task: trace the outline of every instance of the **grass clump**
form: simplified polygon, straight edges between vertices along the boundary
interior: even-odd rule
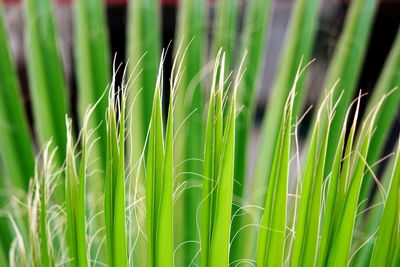
[[[235,149],[236,92],[242,76],[241,70],[236,76],[229,98],[229,107],[224,107],[228,97],[224,95],[225,77],[225,54],[220,52],[216,58],[208,105],[204,141],[203,174],[199,174],[203,182],[201,187],[202,199],[197,209],[197,227],[200,237],[199,244],[196,256],[191,259],[193,263],[197,262],[202,266],[228,266],[232,264],[256,263],[260,266],[302,265],[321,266],[351,266],[353,257],[363,246],[356,247],[356,219],[361,214],[369,212],[370,207],[360,210],[360,199],[363,177],[370,168],[366,160],[377,115],[387,96],[383,97],[364,119],[360,138],[355,139],[362,93],[348,110],[334,156],[334,160],[328,176],[324,175],[330,127],[340,100],[333,102],[333,94],[336,88],[330,90],[319,108],[306,158],[301,159],[299,150],[293,154],[293,144],[297,145],[297,127],[300,121],[294,121],[295,115],[293,109],[297,83],[304,69],[299,69],[284,108],[272,165],[265,205],[262,209],[261,220],[245,226],[257,228],[258,237],[254,244],[257,254],[255,259],[245,258],[230,262],[231,245],[242,228],[233,233],[232,222],[235,216],[250,216],[250,205],[237,207],[236,213],[232,213],[234,185]],[[166,126],[163,122],[162,87],[161,80],[163,73],[161,64],[157,80],[149,129],[141,159],[133,165],[125,160],[131,151],[125,151],[130,133],[126,128],[129,89],[125,86],[109,93],[106,117],[107,125],[107,142],[106,167],[101,172],[105,181],[102,193],[103,205],[87,200],[87,183],[91,175],[89,159],[97,128],[89,129],[91,115],[97,106],[90,107],[86,113],[78,143],[73,140],[71,119],[66,120],[67,138],[65,163],[60,170],[53,162],[56,153],[50,144],[46,146],[37,162],[36,172],[27,197],[26,205],[28,228],[24,228],[24,219],[9,216],[15,232],[15,238],[11,246],[9,262],[13,266],[93,266],[106,264],[110,266],[134,266],[134,250],[147,249],[141,260],[149,266],[170,266],[179,265],[180,259],[175,257],[176,253],[187,241],[175,246],[173,233],[180,230],[173,220],[176,202],[188,188],[186,184],[175,184],[178,174],[175,170],[179,164],[174,163],[174,142],[179,136],[179,128],[174,130],[174,110],[181,68],[177,67],[176,73],[171,74],[171,90]],[[381,189],[386,197],[383,203],[384,209],[379,230],[368,238],[375,240],[370,259],[370,267],[378,263],[394,263],[399,260],[398,233],[399,163],[400,149],[396,148],[390,187]],[[65,202],[58,204],[53,194],[65,179]],[[296,193],[291,196],[289,185],[295,168],[299,177],[294,180]],[[346,126],[353,106],[355,111],[348,135]],[[142,171],[145,167],[143,184],[139,181]],[[322,126],[321,121],[324,115],[328,123]],[[145,237],[145,242],[139,242],[140,236]],[[96,211],[92,216],[88,210]]]
[[[383,162],[385,144],[398,111],[400,75],[400,34],[399,32],[365,112],[361,107],[367,97],[355,90],[377,4],[376,0],[352,0],[340,40],[326,78],[325,87],[313,115],[302,114],[308,88],[306,80],[316,29],[320,2],[316,0],[298,0],[295,4],[276,78],[264,117],[253,176],[249,178],[249,146],[265,44],[268,36],[271,2],[264,0],[249,1],[241,34],[237,30],[239,1],[219,1],[216,6],[214,35],[208,41],[206,31],[206,6],[202,0],[182,0],[174,52],[175,60],[165,89],[164,69],[165,53],[160,51],[159,10],[158,1],[131,1],[129,6],[127,54],[131,61],[123,72],[122,84],[118,85],[114,79],[119,67],[110,71],[104,11],[99,0],[85,0],[75,5],[75,46],[79,94],[78,123],[74,125],[68,114],[72,107],[66,100],[67,90],[59,55],[51,2],[47,0],[26,0],[27,41],[32,50],[27,57],[37,140],[30,135],[17,79],[10,55],[2,16],[0,23],[0,72],[6,78],[0,80],[0,234],[0,265],[23,266],[279,266],[398,266],[400,261],[399,227],[400,144],[387,156],[389,164]],[[305,116],[310,116],[312,123],[306,140],[299,139],[298,130]],[[41,152],[35,153],[35,147],[42,147]]]

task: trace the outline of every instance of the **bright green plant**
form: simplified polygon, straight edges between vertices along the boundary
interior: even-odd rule
[[[33,105],[35,141],[31,135],[0,9],[0,129],[0,265],[21,266],[232,266],[397,266],[400,261],[399,215],[400,147],[395,148],[381,178],[376,173],[392,125],[398,113],[400,74],[400,31],[397,36],[365,112],[359,107],[367,99],[361,91],[352,103],[376,8],[377,0],[353,0],[317,106],[304,145],[298,139],[297,131],[303,117],[304,100],[308,92],[306,80],[316,33],[320,2],[316,0],[299,0],[295,3],[277,73],[264,118],[253,177],[248,177],[249,139],[251,135],[262,61],[268,34],[271,2],[256,0],[247,2],[242,33],[238,32],[240,1],[218,1],[211,40],[206,39],[206,6],[203,1],[181,0],[174,51],[174,62],[167,88],[163,86],[165,53],[160,52],[159,1],[130,1],[128,16],[127,67],[123,70],[114,64],[111,70],[104,8],[99,0],[81,0],[74,5],[75,52],[79,99],[78,129],[74,129],[68,113],[72,108],[67,99],[68,92],[59,51],[51,0],[27,0],[24,5],[26,17],[29,84]],[[123,81],[119,86],[114,79],[117,72],[123,72]],[[35,168],[35,147],[43,148],[37,152]]]

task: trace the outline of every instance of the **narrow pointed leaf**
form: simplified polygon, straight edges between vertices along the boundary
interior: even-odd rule
[[[164,146],[163,127],[161,106],[160,91],[159,87],[157,86],[154,96],[152,116],[150,124],[149,141],[147,149],[146,176],[146,218],[148,245],[149,266],[154,266],[158,265],[156,252],[157,244],[157,226],[159,223],[161,194],[162,186],[162,179],[164,171],[163,167],[164,165]]]
[[[211,242],[210,247],[210,266],[225,266],[229,265],[230,230],[231,210],[233,191],[234,159],[235,135],[235,114],[236,110],[235,105],[235,94],[232,99],[225,128],[224,137],[217,184],[217,193],[215,203],[215,216]]]
[[[156,251],[156,266],[166,266],[173,267],[173,224],[172,226],[173,218],[172,216],[173,212],[172,200],[173,168],[173,104],[174,106],[172,94],[171,94],[168,115],[165,143],[165,154],[163,172],[162,181],[162,185],[160,201],[159,221],[157,225]]]
[[[279,266],[283,264],[285,235],[286,231],[286,212],[289,174],[289,162],[291,137],[292,115],[294,91],[292,91],[286,105],[279,132],[278,140],[277,140],[272,168],[268,186],[268,191],[264,208],[264,212],[259,230],[257,250],[257,264],[260,266]]]

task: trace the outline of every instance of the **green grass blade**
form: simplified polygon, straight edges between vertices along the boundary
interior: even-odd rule
[[[225,74],[225,54],[223,54],[221,61],[220,69],[215,69],[215,72],[218,72],[217,75],[219,82],[217,86],[216,96],[215,100],[214,123],[214,129],[215,133],[214,140],[214,154],[213,161],[214,159],[213,168],[213,179],[216,184],[219,174],[219,170],[221,167],[221,160],[223,148],[224,122],[225,120],[223,109],[223,93]],[[216,198],[214,195],[212,198],[212,205],[211,209],[213,218],[215,217],[216,207],[215,208],[216,202]]]
[[[345,199],[343,205],[343,209],[332,244],[331,250],[328,255],[327,266],[344,266],[348,264],[349,257],[353,234],[357,210],[362,181],[366,164],[366,159],[376,116],[379,106],[377,106],[364,123],[363,129],[362,129],[365,134],[365,138],[357,144],[358,146],[352,154],[347,156],[352,158],[351,168],[347,175],[346,179],[347,183],[345,195]]]
[[[105,17],[105,11],[103,1],[99,0],[82,0],[74,2],[74,10],[75,54],[76,70],[78,87],[79,107],[78,105],[80,121],[82,126],[86,110],[90,104],[96,103],[96,108],[93,112],[92,117],[94,118],[88,128],[93,129],[99,127],[95,134],[101,138],[97,141],[92,149],[91,155],[93,159],[99,158],[96,168],[104,168],[105,163],[107,132],[104,116],[107,108],[107,97],[102,97],[110,80],[110,65],[108,39]]]
[[[313,176],[316,167],[314,165],[316,161],[318,150],[318,132],[320,126],[318,120],[314,127],[307,159],[303,179],[303,189],[301,193],[299,210],[297,215],[295,228],[296,230],[294,240],[292,256],[292,266],[299,266],[302,261],[302,253],[304,248],[306,247],[304,237],[306,233],[307,221],[307,205],[311,206],[310,191],[313,184]]]
[[[347,142],[345,147],[344,154],[342,161],[341,172],[339,177],[337,193],[336,194],[336,200],[335,215],[333,218],[333,225],[332,236],[335,236],[339,226],[343,209],[345,204],[346,192],[348,191],[349,183],[351,177],[352,165],[354,162],[354,157],[352,156],[354,148],[353,147],[355,137],[355,133],[357,128],[357,123],[359,112],[361,96],[358,97],[356,109],[352,124],[349,132],[347,138]],[[343,123],[343,129],[345,126]]]
[[[65,191],[66,195],[65,198],[66,202],[67,242],[69,252],[69,256],[71,259],[71,266],[78,266],[78,258],[77,241],[76,235],[77,231],[76,226],[77,200],[78,177],[76,172],[76,168],[74,148],[71,125],[71,121],[67,121],[67,144],[66,148],[67,150],[65,166]]]
[[[314,41],[318,18],[319,4],[319,0],[304,0],[297,1],[292,15],[280,61],[275,82],[271,90],[272,94],[263,120],[261,136],[256,165],[254,181],[250,190],[251,202],[259,205],[265,201],[266,188],[267,180],[270,175],[274,153],[274,148],[277,141],[279,126],[282,116],[281,112],[284,108],[285,102],[295,78],[297,69],[302,62],[307,64],[309,62]],[[299,103],[301,103],[306,91],[304,85],[304,80],[307,74],[305,74],[299,81],[296,89],[298,93],[294,105],[294,114],[296,114]]]
[[[275,151],[271,174],[269,181],[263,216],[261,222],[258,238],[257,253],[257,265],[262,266],[281,266],[283,263],[284,246],[286,229],[286,212],[289,174],[289,166],[291,135],[293,103],[294,99],[294,89],[290,95],[286,104],[280,128]]]
[[[222,101],[222,97],[224,74],[224,54],[222,58],[221,66],[220,67],[221,53],[218,53],[215,63],[210,95],[209,108],[207,116],[204,149],[204,163],[203,172],[204,176],[202,192],[201,211],[200,239],[201,245],[201,256],[200,263],[202,267],[209,266],[210,252],[210,244],[212,237],[215,215],[216,188],[218,176],[219,162],[221,156],[221,152],[223,136],[223,122]],[[217,76],[219,81],[219,86],[217,83]],[[215,89],[218,86],[218,90]]]
[[[119,261],[124,259],[126,247],[124,249],[120,249],[124,244],[117,244],[117,235],[119,235],[118,240],[122,243],[124,240],[125,227],[121,228],[125,221],[121,218],[125,211],[122,207],[124,204],[124,192],[123,187],[124,181],[122,169],[124,164],[119,161],[122,161],[120,151],[121,144],[124,134],[123,130],[118,137],[116,113],[115,114],[115,108],[114,95],[111,91],[107,112],[107,147],[104,198],[104,211],[106,231],[108,260],[109,264],[114,266],[117,262],[123,264]],[[120,228],[117,228],[117,220]],[[122,126],[124,125],[120,125],[120,131]],[[117,216],[117,208],[119,213]],[[117,193],[121,194],[118,197]],[[119,250],[116,249],[118,245]]]
[[[157,84],[154,96],[152,117],[151,117],[149,137],[147,151],[146,174],[146,214],[147,236],[149,244],[148,247],[149,266],[154,266],[158,265],[156,252],[157,244],[157,226],[159,223],[160,210],[162,187],[162,182],[159,177],[163,177],[164,155],[165,155],[164,146],[161,97],[160,94],[160,84]]]
[[[341,135],[335,154],[335,159],[332,167],[328,190],[328,194],[325,206],[325,212],[323,216],[322,235],[317,261],[318,266],[326,266],[332,247],[334,241],[337,234],[340,229],[340,225],[345,204],[347,191],[349,186],[349,181],[351,177],[352,164],[354,163],[354,153],[353,146],[360,106],[361,96],[359,94],[356,104],[355,114],[348,134],[346,136],[347,128],[347,121],[351,110],[351,106],[348,108],[345,120],[343,124]],[[346,143],[345,145],[345,140],[347,137]]]
[[[340,136],[341,130],[347,107],[354,96],[355,89],[364,59],[365,52],[367,48],[370,33],[377,5],[377,0],[354,0],[351,4],[346,16],[345,25],[331,63],[330,64],[323,88],[330,88],[339,78],[339,82],[337,86],[338,90],[334,93],[333,101],[337,101],[341,92],[343,92],[340,103],[337,108],[335,116],[332,122],[328,147],[328,151],[334,151]],[[326,165],[326,174],[331,169],[334,153],[328,153]],[[322,101],[322,96],[320,100]]]
[[[1,77],[0,82],[0,152],[6,171],[6,175],[13,179],[7,179],[11,185],[27,190],[29,183],[29,179],[33,176],[34,166],[34,162],[33,149],[29,129],[22,102],[22,98],[18,81],[18,77],[13,64],[8,43],[8,39],[4,23],[2,6],[0,5],[0,75]]]
[[[384,266],[393,264],[395,261],[396,246],[398,246],[400,218],[399,196],[400,180],[400,143],[399,143],[396,154],[396,162],[393,171],[391,185],[390,183],[389,191],[385,205],[384,211],[373,249],[371,259],[370,266]]]
[[[56,28],[53,16],[53,7],[50,0],[27,0],[24,7],[26,18],[27,48],[27,62],[30,89],[32,98],[35,128],[38,134],[39,140],[42,146],[51,139],[52,145],[57,146],[56,161],[61,167],[66,150],[66,126],[64,122],[65,115],[68,111],[66,97],[67,89],[56,36]]]
[[[76,156],[74,150],[74,146],[71,125],[72,125],[71,120],[67,120],[67,150],[65,166],[65,182],[67,227],[67,242],[69,250],[69,255],[71,259],[70,266],[88,266],[88,249],[86,239],[86,186],[87,156],[88,158],[87,146],[89,136],[87,132],[88,128],[87,121],[88,123],[89,113],[87,113],[85,119],[82,132],[82,144],[81,157],[79,163],[79,175],[77,172]]]
[[[115,184],[115,195],[114,218],[114,250],[115,254],[114,261],[114,266],[122,266],[120,267],[128,266],[127,259],[126,233],[125,210],[125,141],[125,103],[126,101],[124,92],[122,93],[118,108],[119,108],[119,123],[118,146],[118,153],[119,153],[117,174]]]
[[[302,189],[295,228],[295,235],[292,256],[292,266],[313,266],[315,265],[319,231],[320,227],[320,220],[322,197],[322,192],[324,177],[324,166],[327,150],[327,145],[329,133],[329,123],[325,128],[322,138],[319,137],[320,128],[320,119],[326,107],[324,103],[320,108],[317,120],[313,132],[309,153],[306,164],[302,185]],[[321,139],[321,142],[318,147],[318,140]]]
[[[214,127],[215,114],[214,116],[215,108],[215,92],[212,90],[209,103],[209,109],[207,118],[205,140],[204,151],[204,172],[203,189],[201,207],[201,226],[200,231],[201,253],[201,266],[204,267],[208,266],[209,250],[209,245],[211,238],[212,220],[211,215],[212,199],[213,189],[215,185],[215,178],[213,174],[214,164],[214,158],[215,134]]]
[[[129,89],[128,103],[135,103],[131,111],[129,126],[134,140],[133,142],[128,144],[132,153],[130,161],[134,164],[138,161],[143,149],[151,115],[152,104],[154,91],[161,52],[160,46],[161,42],[159,20],[160,16],[159,7],[159,1],[155,0],[130,0],[128,9],[127,34],[127,42],[126,51],[128,60],[131,62],[128,67],[128,73],[135,77],[135,81],[131,85]]]
[[[41,257],[41,264],[45,267],[53,266],[52,259],[51,255],[49,255],[48,250],[48,246],[49,240],[47,228],[48,219],[47,210],[48,206],[47,199],[47,185],[45,181],[45,174],[41,174],[44,176],[39,179],[41,179],[40,184],[40,220],[39,225],[40,225],[39,229],[40,233],[40,241],[41,247],[40,245]]]
[[[327,186],[326,194],[325,207],[322,214],[322,219],[321,238],[319,246],[316,266],[324,266],[327,256],[334,234],[333,228],[334,224],[334,218],[341,212],[338,207],[338,192],[342,190],[340,184],[340,174],[342,163],[342,156],[345,145],[347,119],[346,117],[344,124],[338,144],[335,153],[334,160],[331,171]],[[352,135],[350,133],[350,140]]]
[[[218,119],[222,120],[222,116],[218,117],[216,109],[216,94],[215,90],[217,73],[220,57],[220,52],[215,61],[213,78],[211,86],[210,99],[208,105],[208,110],[206,124],[206,128],[204,140],[204,152],[203,173],[204,177],[203,184],[201,206],[200,234],[201,254],[200,263],[202,267],[208,266],[208,262],[210,251],[210,243],[212,235],[213,217],[213,201],[217,177],[215,175],[216,171],[215,170],[217,161],[216,158],[220,158],[219,154],[219,149],[217,149],[217,140],[222,140],[222,137],[217,137],[217,135],[222,135],[222,128],[218,127],[213,127],[218,125]],[[221,131],[216,130],[221,128]]]
[[[81,157],[79,168],[77,196],[76,219],[77,250],[78,260],[78,266],[88,266],[88,249],[86,239],[86,181],[87,177],[86,173],[88,168],[87,163],[89,154],[87,150],[88,148],[88,138],[89,140],[88,132],[89,128],[88,123],[90,113],[86,113],[83,125]]]
[[[236,96],[234,91],[232,98],[224,133],[220,162],[218,179],[217,182],[215,206],[215,215],[211,242],[210,245],[210,253],[209,266],[229,266],[230,231],[231,211],[233,192],[234,160],[235,136],[235,119],[236,107],[235,109]]]
[[[165,154],[163,171],[162,182],[162,187],[160,200],[159,221],[157,225],[156,251],[156,266],[160,266],[173,267],[173,226],[172,224],[173,220],[172,213],[173,215],[172,197],[173,191],[172,187],[173,181],[173,129],[173,121],[173,94],[171,94],[169,106],[165,142]]]

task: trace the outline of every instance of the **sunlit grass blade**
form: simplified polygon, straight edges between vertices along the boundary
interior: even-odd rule
[[[279,126],[282,116],[281,112],[284,108],[286,99],[296,76],[296,71],[300,64],[307,64],[310,60],[311,52],[313,47],[319,12],[319,0],[304,0],[297,1],[291,18],[289,27],[287,31],[285,43],[278,66],[277,76],[272,88],[266,112],[263,120],[261,136],[254,176],[254,180],[249,192],[251,202],[258,205],[262,204],[265,200],[266,187],[267,181],[270,176],[274,153],[274,148],[277,141]],[[298,105],[302,103],[304,95],[307,91],[304,86],[305,73],[298,82],[296,90],[299,93],[295,100],[293,113],[297,114]]]
[[[368,150],[377,112],[382,102],[382,99],[381,101],[370,114],[364,122],[362,130],[365,134],[365,138],[358,142],[357,148],[350,154],[345,153],[347,157],[351,158],[351,164],[348,172],[344,175],[342,175],[340,179],[344,178],[346,182],[345,187],[346,189],[344,198],[342,214],[337,222],[336,232],[334,236],[330,252],[328,255],[327,266],[344,266],[348,264],[357,210],[364,171],[366,167],[366,159],[368,154]]]
[[[334,151],[337,143],[340,137],[341,130],[347,107],[353,98],[367,47],[378,0],[356,0],[351,2],[350,8],[347,13],[343,31],[329,67],[325,80],[323,88],[331,88],[339,78],[338,89],[334,94],[333,101],[337,100],[343,90],[343,93],[334,118],[332,122],[330,135],[329,138],[328,151]],[[327,158],[325,175],[331,169],[334,153],[328,153]],[[319,102],[322,102],[324,96],[321,96]],[[322,125],[327,122],[322,121]]]
[[[29,181],[33,174],[34,170],[34,160],[32,143],[28,125],[23,106],[20,88],[18,81],[18,77],[13,64],[10,52],[7,35],[4,23],[2,6],[0,5],[0,77],[1,75],[0,84],[0,153],[6,172],[6,176],[13,179],[7,179],[7,184],[26,190],[28,189]]]
[[[201,266],[205,267],[208,266],[209,250],[209,244],[211,239],[212,225],[212,217],[211,219],[212,211],[212,199],[213,189],[215,185],[215,181],[213,173],[214,159],[214,147],[215,133],[213,127],[214,116],[215,108],[215,93],[216,92],[212,91],[210,96],[209,107],[206,126],[205,140],[204,167],[204,174],[205,178],[203,184],[203,191],[201,205],[201,226],[200,230],[201,258]]]
[[[385,207],[381,222],[373,249],[371,259],[370,266],[395,266],[396,258],[394,258],[396,253],[396,248],[399,244],[400,206],[399,200],[400,176],[400,142],[396,152],[396,162],[394,167],[388,194],[385,205]]]
[[[209,266],[214,267],[229,265],[230,235],[231,209],[233,194],[234,169],[235,135],[236,98],[236,92],[239,80],[237,77],[235,84],[227,119],[223,138],[223,142],[218,173],[218,177],[216,181],[216,189],[214,211],[215,215],[213,225],[211,242],[210,245]],[[221,86],[218,90],[222,93],[223,88]],[[239,69],[238,77],[241,74]],[[221,63],[224,64],[224,59]]]
[[[215,57],[220,49],[224,51],[226,56],[226,60],[225,66],[227,70],[232,70],[235,62],[234,61],[235,49],[237,37],[238,10],[239,4],[239,0],[220,0],[215,5],[215,12],[213,28],[213,37],[211,47],[212,51],[211,58]]]
[[[174,104],[173,99],[173,93],[170,96],[170,101],[169,105],[165,139],[165,149],[162,181],[156,181],[162,184],[159,212],[159,221],[157,225],[156,251],[156,266],[173,266],[173,224],[172,226],[173,218],[172,216],[173,212],[172,199],[173,191],[172,187],[173,181],[173,127],[174,119],[173,108]]]
[[[217,185],[218,173],[220,162],[223,138],[223,117],[222,102],[225,58],[220,51],[217,55],[214,66],[214,70],[210,93],[209,108],[207,116],[204,149],[203,178],[202,199],[200,205],[201,210],[200,231],[201,256],[200,263],[202,267],[209,266],[209,262],[211,250],[210,248],[215,218],[215,206],[217,191],[216,187]]]
[[[80,121],[82,126],[86,110],[90,104],[96,104],[95,110],[93,110],[92,118],[89,128],[92,129],[99,127],[95,134],[100,138],[95,144],[92,150],[91,155],[93,159],[97,159],[95,166],[104,169],[105,165],[106,145],[106,129],[105,116],[107,105],[107,98],[103,96],[107,86],[110,81],[110,72],[111,68],[110,64],[109,53],[108,37],[106,25],[104,3],[100,0],[81,0],[74,2],[74,12],[75,54],[76,70],[78,86],[78,105]]]
[[[355,135],[358,124],[359,115],[361,100],[361,91],[357,100],[357,104],[351,127],[349,132],[347,136],[346,144],[344,148],[344,154],[341,161],[341,171],[337,181],[337,192],[335,192],[335,210],[333,218],[331,218],[332,222],[331,231],[328,250],[330,250],[333,242],[334,238],[339,230],[340,223],[343,210],[345,205],[346,197],[348,190],[350,181],[352,176],[351,175],[355,158],[356,157],[352,155],[355,153],[354,143]],[[346,128],[344,123],[343,125],[343,129]],[[344,135],[344,130],[342,132]],[[346,123],[347,121],[343,122]]]
[[[349,181],[351,177],[352,164],[354,163],[354,150],[353,145],[359,117],[360,102],[362,97],[361,92],[357,99],[355,111],[350,129],[347,135],[347,121],[351,110],[351,106],[348,108],[345,120],[343,124],[341,135],[337,147],[328,183],[327,195],[325,204],[325,208],[322,219],[323,221],[321,236],[322,234],[318,255],[317,262],[318,266],[326,266],[332,247],[334,241],[337,234],[340,229],[340,224],[345,203],[346,195],[348,188]]]
[[[53,145],[58,147],[55,160],[61,167],[66,151],[66,126],[64,122],[65,115],[68,111],[66,98],[67,90],[56,34],[56,27],[53,16],[54,15],[52,2],[49,0],[27,0],[24,5],[26,20],[27,46],[26,50],[30,92],[32,98],[35,129],[38,135],[41,147],[51,139]]]
[[[113,246],[115,254],[114,261],[114,266],[122,266],[120,267],[128,266],[127,261],[126,231],[125,212],[125,105],[126,101],[124,92],[122,92],[121,97],[118,103],[119,118],[118,141],[118,153],[119,153],[117,174],[115,184],[115,195],[114,218],[114,242]]]
[[[322,132],[322,137],[319,137],[320,129],[320,119],[326,112],[330,121],[333,117],[334,111],[329,111],[326,103],[330,100],[331,94],[329,94],[318,112],[317,120],[314,127],[309,153],[306,163],[301,189],[300,198],[295,226],[293,249],[291,261],[292,266],[314,266],[316,262],[317,249],[319,241],[318,239],[320,226],[320,222],[322,207],[322,193],[324,178],[324,167],[327,150],[328,139],[330,128],[329,122]],[[318,144],[318,140],[322,141]]]
[[[111,90],[109,98],[109,105],[107,111],[107,145],[105,189],[104,210],[106,230],[108,261],[112,266],[127,266],[127,251],[126,242],[125,213],[125,163],[124,159],[125,143],[125,93],[122,94],[117,106],[119,113],[119,126],[117,129],[117,123],[114,98],[114,94]]]
[[[286,213],[288,188],[289,170],[290,148],[291,139],[292,117],[293,105],[295,93],[293,88],[286,103],[277,141],[273,160],[272,169],[268,184],[268,191],[266,197],[265,205],[258,236],[257,251],[257,265],[262,266],[282,266],[284,257],[284,247],[287,217]]]
[[[67,237],[71,262],[71,266],[88,266],[88,260],[86,236],[86,180],[87,162],[88,153],[87,148],[88,144],[88,125],[87,125],[89,113],[87,113],[85,119],[82,131],[82,144],[81,157],[79,163],[79,173],[77,172],[78,168],[76,162],[76,157],[74,149],[71,121],[67,119],[67,150],[65,168],[66,202],[67,224]]]
[[[164,143],[162,110],[160,90],[160,83],[157,83],[154,96],[152,116],[150,123],[149,138],[147,150],[146,175],[146,218],[148,246],[148,262],[149,266],[157,266],[162,263],[157,262],[158,257],[157,252],[157,227],[159,224],[161,197],[163,185],[161,179],[164,173],[164,154],[165,156]],[[160,75],[157,79],[161,79]]]
[[[316,266],[324,266],[327,256],[331,244],[335,233],[333,229],[335,225],[334,224],[334,218],[341,215],[341,211],[339,208],[338,199],[339,201],[338,193],[339,191],[341,195],[343,190],[340,178],[341,173],[342,159],[343,152],[345,148],[345,144],[347,128],[347,117],[346,117],[342,130],[340,138],[338,142],[334,157],[334,161],[332,167],[327,183],[325,192],[325,206],[321,214],[323,223],[321,229],[321,239],[319,245]],[[354,130],[350,130],[349,141],[354,137]],[[357,126],[356,125],[357,118],[356,116],[353,123],[353,127]],[[347,115],[348,116],[350,108],[349,107]]]
[[[77,240],[76,236],[77,228],[76,222],[77,204],[77,199],[78,177],[76,170],[75,156],[74,149],[73,138],[71,130],[71,122],[67,120],[67,150],[65,166],[65,192],[67,224],[67,242],[69,250],[69,255],[71,259],[71,266],[78,266],[78,259]]]
[[[128,6],[127,37],[126,51],[128,60],[132,63],[128,65],[128,73],[135,77],[135,81],[130,85],[128,99],[128,103],[135,103],[131,111],[129,126],[134,141],[128,144],[130,151],[131,149],[130,162],[136,163],[142,153],[149,124],[151,115],[152,104],[154,91],[161,52],[160,43],[161,43],[159,1],[157,0],[130,0]]]
[[[115,96],[111,95],[109,102],[109,106],[107,110],[107,148],[105,177],[104,202],[104,212],[106,229],[108,261],[111,265],[114,261],[114,251],[113,247],[114,241],[114,226],[115,198],[116,183],[115,181],[118,174],[118,162],[119,156],[118,151],[117,134],[116,117],[114,109],[114,101],[111,99]]]

